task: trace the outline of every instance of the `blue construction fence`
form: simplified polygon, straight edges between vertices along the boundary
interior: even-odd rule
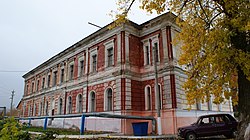
[[[62,115],[48,116],[30,117],[16,118],[19,120],[28,120],[28,127],[30,127],[32,122],[32,120],[43,119],[43,129],[46,130],[48,125],[48,119],[61,118],[70,118],[81,117],[80,122],[80,134],[83,135],[84,135],[85,122],[85,118],[88,117],[96,117],[109,118],[124,119],[128,119],[145,120],[151,120],[152,122],[152,132],[155,133],[156,127],[156,121],[154,117],[148,116],[137,116],[119,115],[114,114],[100,113],[85,113],[81,114],[72,114]],[[143,136],[144,134],[146,132],[143,132]],[[138,127],[135,129],[139,129]]]

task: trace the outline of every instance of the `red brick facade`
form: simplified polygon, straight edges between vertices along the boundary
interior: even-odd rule
[[[181,87],[186,77],[182,68],[177,64],[177,51],[173,51],[172,41],[172,34],[177,34],[180,30],[176,24],[172,22],[175,17],[172,13],[167,13],[152,20],[140,25],[130,22],[126,23],[123,27],[119,27],[109,30],[105,27],[78,42],[50,59],[29,72],[23,76],[25,80],[24,95],[20,104],[20,116],[26,117],[31,116],[40,116],[72,113],[72,114],[92,112],[102,112],[115,113],[129,115],[156,116],[156,107],[155,76],[154,65],[157,65],[158,81],[161,110],[164,115],[163,119],[174,124],[173,119],[168,119],[169,114],[175,114],[175,109],[184,110],[188,107],[183,103],[186,101],[182,87]],[[122,132],[127,133],[127,128],[123,127],[131,121],[124,121],[120,123]],[[164,128],[164,133],[174,133]],[[156,56],[158,62],[154,64],[154,56]],[[156,48],[156,54],[155,55],[152,48]]]

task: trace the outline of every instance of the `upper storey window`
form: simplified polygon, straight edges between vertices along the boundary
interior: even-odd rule
[[[51,75],[48,75],[47,82],[47,87],[50,87]]]
[[[63,83],[64,81],[64,68],[61,69],[61,73],[60,82]]]
[[[29,85],[27,83],[26,88],[26,93],[28,96],[29,92]]]
[[[84,72],[84,62],[83,57],[80,57],[78,61],[78,77],[79,77],[83,76]]]
[[[108,59],[108,67],[112,66],[114,61],[113,58],[113,48],[112,48],[108,49],[107,53],[108,51],[108,57],[107,55]]]
[[[37,82],[36,90],[39,91],[40,81],[38,79]]]
[[[32,82],[32,86],[31,93],[35,92],[34,91],[34,82]]]
[[[72,63],[69,67],[69,80],[72,80],[74,75],[74,65]]]
[[[159,46],[157,42],[155,42],[154,45],[155,52],[155,56],[156,62],[159,62],[160,58],[159,60]]]
[[[42,90],[45,86],[45,77],[43,77],[42,80]]]
[[[53,73],[53,86],[56,86],[57,82],[57,73],[59,72],[55,71]]]
[[[144,67],[146,65],[150,65],[150,46],[149,41],[147,41],[143,43],[143,47],[144,57]]]
[[[92,64],[93,68],[92,66],[92,72],[96,72],[97,70],[97,55],[93,55],[92,58]]]
[[[109,41],[105,43],[104,42],[105,50],[105,67],[110,67],[114,65],[114,39],[113,39]]]

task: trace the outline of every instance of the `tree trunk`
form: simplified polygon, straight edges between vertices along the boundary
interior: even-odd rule
[[[247,78],[247,77],[242,70],[240,66],[237,67],[238,75],[238,106],[239,118],[238,133],[237,140],[244,140],[244,137],[245,131],[247,127],[250,122],[250,82]],[[245,52],[250,53],[250,47],[249,43],[247,39],[247,33],[245,32],[240,32],[240,31],[236,29],[235,36],[232,37],[231,40],[234,47]]]
[[[238,135],[236,139],[239,140],[244,140],[244,137],[245,131],[247,127],[250,122],[250,82],[246,77],[243,72],[239,67],[238,70],[238,95],[239,99],[238,104],[239,118]]]

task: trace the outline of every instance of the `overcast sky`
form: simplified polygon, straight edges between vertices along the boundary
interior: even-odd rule
[[[78,41],[98,30],[99,29],[88,24],[89,21],[103,27],[112,21],[112,19],[108,14],[117,7],[115,5],[116,0],[93,0],[89,1],[83,0],[1,0],[0,3],[0,106],[5,106],[10,107],[10,99],[11,91],[15,89],[14,104],[16,106],[22,97],[24,89],[24,80],[22,77],[25,73],[31,70]],[[138,3],[135,3],[129,16],[130,20],[140,24],[156,16],[156,14],[150,15],[138,9]]]

